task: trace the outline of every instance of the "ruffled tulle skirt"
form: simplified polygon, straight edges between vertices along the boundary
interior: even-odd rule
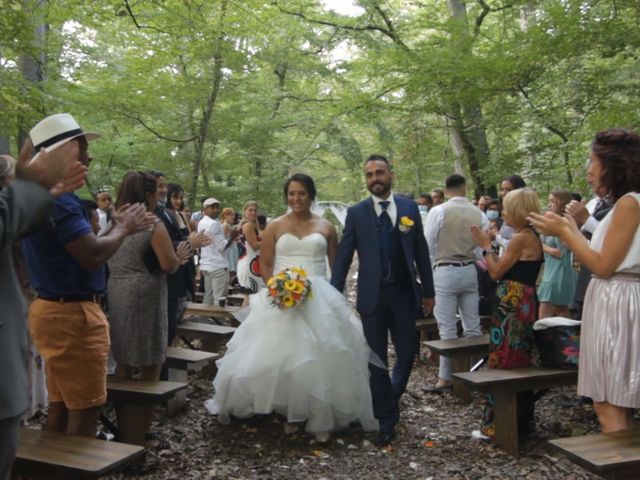
[[[217,414],[221,423],[228,423],[231,416],[243,418],[256,414],[280,413],[290,422],[306,422],[306,430],[311,433],[326,432],[346,427],[353,422],[359,422],[366,431],[378,430],[378,422],[373,416],[368,367],[371,353],[365,340],[361,323],[343,296],[322,277],[311,277],[313,295],[301,306],[287,310],[281,310],[271,305],[266,288],[252,296],[248,314],[228,344],[224,357],[217,362],[218,372],[214,380],[215,396],[205,404],[210,413]]]

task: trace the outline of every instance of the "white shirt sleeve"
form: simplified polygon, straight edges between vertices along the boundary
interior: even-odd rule
[[[589,216],[587,220],[581,228],[582,232],[589,232],[587,233],[593,234],[597,228],[600,222],[593,217],[594,216]]]
[[[437,240],[444,221],[444,209],[440,206],[435,206],[428,213],[425,227],[424,228],[429,250],[432,266],[435,259],[437,248]]]

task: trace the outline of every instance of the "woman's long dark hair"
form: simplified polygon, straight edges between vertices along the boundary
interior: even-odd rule
[[[597,133],[592,143],[592,151],[602,164],[601,184],[607,189],[613,203],[628,192],[640,192],[640,136],[634,131],[626,129],[608,129]]]
[[[157,183],[156,178],[143,172],[128,172],[124,177],[118,189],[117,198],[115,204],[115,208],[117,209],[126,204],[142,203],[148,206],[148,194],[154,194],[157,190]]]
[[[184,191],[183,187],[176,183],[167,183],[167,199],[166,208],[179,211],[183,210],[184,206],[184,201],[181,206],[180,209],[176,209],[172,201],[172,197],[176,194],[183,193]]]

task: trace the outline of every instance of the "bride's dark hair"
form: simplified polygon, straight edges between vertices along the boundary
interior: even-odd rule
[[[296,173],[287,179],[284,185],[284,190],[283,188],[285,203],[286,203],[288,195],[288,189],[291,182],[296,182],[300,183],[304,186],[308,193],[310,197],[311,201],[315,200],[316,194],[316,190],[314,182],[312,178],[307,175],[300,173]]]

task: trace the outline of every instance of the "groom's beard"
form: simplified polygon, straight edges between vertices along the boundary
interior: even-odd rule
[[[390,191],[391,189],[391,184],[385,185],[384,183],[380,182],[376,182],[367,188],[372,195],[379,197],[383,197],[387,195]]]

